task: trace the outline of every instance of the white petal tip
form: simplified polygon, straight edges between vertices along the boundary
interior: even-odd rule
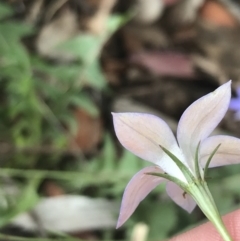
[[[232,81],[230,79],[229,81],[222,85],[214,91],[215,93],[215,91],[219,92],[221,90],[226,89],[226,90],[231,92],[231,85]]]
[[[192,205],[194,206],[190,206],[183,209],[189,213],[189,214],[192,213],[196,206],[196,204]]]
[[[123,224],[124,223],[120,223],[118,220],[116,227],[116,229],[119,229]]]
[[[219,86],[227,89],[232,89],[231,88],[232,80],[230,80],[221,86]],[[231,91],[232,90],[230,90],[230,91]]]

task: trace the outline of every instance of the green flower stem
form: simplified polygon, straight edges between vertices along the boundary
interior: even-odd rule
[[[211,194],[205,181],[200,181],[196,183],[194,183],[189,187],[189,191],[192,196],[195,200],[198,205],[205,215],[214,225],[222,237],[224,241],[233,241],[233,240],[227,230],[222,220]]]

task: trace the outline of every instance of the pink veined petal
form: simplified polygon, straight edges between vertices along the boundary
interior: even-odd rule
[[[151,172],[159,173],[163,173],[163,171],[159,168],[155,166],[151,166],[143,169],[133,176],[133,177],[130,181],[125,189],[122,200],[119,217],[118,219],[117,228],[119,228],[124,223],[125,223],[135,210],[139,204],[155,187],[166,180],[163,178],[145,174]]]
[[[192,197],[183,190],[177,185],[174,183],[169,181],[168,183],[167,181],[166,189],[167,193],[172,200],[178,205],[188,212],[191,213],[196,206],[196,203]]]
[[[217,135],[219,136],[213,136],[208,138],[201,143],[200,150],[200,162],[203,168],[204,168],[208,158],[216,147],[220,144],[222,144],[221,145],[213,157],[210,163],[209,167],[214,167],[226,165],[236,164],[240,164],[240,139],[234,137],[221,135]]]
[[[173,176],[183,181],[187,181],[186,180],[182,173],[175,163],[164,153],[160,147],[160,145],[166,148],[177,156],[181,161],[185,162],[184,158],[178,146],[175,138],[170,128],[164,121],[159,118],[155,116],[150,114],[136,113],[113,113],[113,118],[115,131],[118,138],[122,145],[127,149],[136,155],[143,159],[154,163],[160,166],[164,171]]]
[[[240,96],[239,98],[235,98],[231,99],[229,106],[229,109],[235,111],[233,110],[237,111],[240,110]]]
[[[229,103],[231,96],[231,88],[230,90],[231,81],[230,81],[216,89],[215,91],[202,97],[189,106],[183,114],[179,122],[177,133],[177,138],[180,146],[190,167],[193,168],[194,164],[194,158],[196,149],[199,141],[203,140],[210,135],[210,134],[216,127],[222,119],[228,109]]]

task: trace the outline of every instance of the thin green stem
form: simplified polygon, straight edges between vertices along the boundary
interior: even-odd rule
[[[54,241],[58,240],[65,241],[63,240],[68,241],[80,241],[83,239],[80,239],[69,237],[59,239],[43,238],[35,238],[31,237],[31,238],[22,237],[14,236],[10,235],[0,234],[0,238],[1,240],[5,239],[3,240],[14,241]]]
[[[189,191],[197,203],[200,208],[206,216],[213,224],[215,226],[219,233],[222,237],[224,241],[233,241],[224,224],[219,213],[215,203],[209,190],[206,184],[206,183],[201,181],[192,186],[191,187]]]
[[[195,167],[195,172],[197,179],[201,180],[201,175],[200,171],[199,162],[198,156],[200,144],[202,142],[199,142],[196,149],[195,156],[195,163],[194,161]]]
[[[42,178],[48,178],[58,180],[68,181],[69,180],[81,180],[82,183],[99,184],[119,181],[121,179],[127,179],[133,174],[131,173],[123,173],[109,172],[107,173],[103,171],[101,172],[87,172],[67,171],[45,170],[41,170],[31,169],[27,170],[10,168],[0,168],[0,176],[11,176],[16,177],[31,178],[35,178],[36,176],[41,179]],[[117,178],[111,178],[113,174]]]
[[[213,157],[219,148],[221,144],[219,144],[213,151],[209,157],[206,163],[204,170],[204,176],[203,176],[205,180],[206,177],[209,165]]]
[[[187,186],[186,183],[185,183],[180,180],[179,179],[167,174],[159,173],[150,172],[148,173],[144,173],[147,175],[151,175],[161,177],[166,179],[175,183],[181,187],[185,190],[187,190]]]

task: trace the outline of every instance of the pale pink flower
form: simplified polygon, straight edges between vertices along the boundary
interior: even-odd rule
[[[116,134],[119,140],[124,147],[136,155],[156,165],[147,167],[135,174],[126,187],[123,197],[117,227],[120,227],[132,214],[142,200],[159,184],[166,182],[166,190],[171,199],[185,210],[190,212],[196,207],[196,196],[192,195],[191,191],[187,193],[181,188],[184,186],[191,188],[192,184],[176,163],[171,159],[161,147],[165,148],[177,157],[193,176],[195,180],[204,180],[204,167],[209,157],[220,143],[221,144],[211,161],[208,167],[214,167],[240,163],[240,139],[228,136],[221,135],[208,137],[222,119],[228,109],[231,96],[231,80],[218,88],[213,92],[204,96],[196,101],[185,110],[179,122],[177,132],[177,141],[169,127],[163,120],[151,114],[135,113],[113,113],[114,126]],[[180,188],[177,184],[162,177],[151,175],[148,173],[158,173],[163,176],[166,174],[183,184]],[[196,154],[197,151],[200,171],[198,176],[195,164]]]

